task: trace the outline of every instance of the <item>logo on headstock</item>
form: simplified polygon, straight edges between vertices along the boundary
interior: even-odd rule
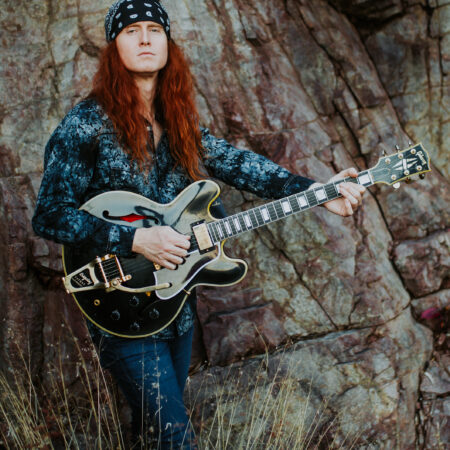
[[[426,165],[426,160],[422,151],[419,151],[417,154],[421,160],[422,164],[425,165]]]

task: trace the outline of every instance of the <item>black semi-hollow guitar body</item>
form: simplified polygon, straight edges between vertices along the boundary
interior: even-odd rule
[[[66,287],[73,295],[81,311],[100,328],[112,334],[123,337],[142,337],[157,333],[170,324],[179,313],[192,289],[198,285],[226,286],[237,283],[246,275],[247,265],[245,261],[229,258],[223,253],[223,242],[215,245],[210,251],[202,253],[198,250],[190,250],[185,262],[173,270],[158,267],[140,255],[129,258],[112,256],[88,268],[86,267],[99,256],[91,248],[65,246],[63,250],[63,261]],[[80,208],[99,218],[118,224],[136,227],[169,226],[183,234],[192,234],[192,225],[203,221],[210,222],[216,220],[210,213],[210,206],[219,195],[220,189],[215,182],[204,180],[192,184],[181,193],[169,204],[161,205],[138,194],[125,191],[112,191],[98,195],[87,202]],[[127,292],[103,285],[103,281],[114,281],[115,273],[120,278],[118,264],[125,277],[131,272],[131,280],[121,282],[121,286],[137,290],[153,285],[170,284],[169,288],[147,292]],[[195,247],[195,236],[191,236],[191,246]],[[98,288],[94,289],[96,283]]]
[[[170,324],[178,314],[193,288],[198,285],[226,286],[237,283],[246,275],[247,265],[244,261],[227,257],[222,249],[225,240],[340,197],[339,184],[343,182],[352,182],[368,187],[376,183],[382,183],[398,187],[401,180],[410,181],[412,175],[424,176],[430,170],[429,155],[420,143],[394,154],[380,158],[377,165],[373,168],[360,172],[356,178],[350,177],[332,182],[223,218],[214,218],[210,212],[210,206],[219,195],[221,189],[215,182],[208,180],[197,181],[186,188],[169,204],[161,205],[135,193],[120,191],[113,191],[101,194],[89,200],[80,209],[109,222],[136,227],[169,226],[180,233],[191,236],[191,246],[188,257],[174,270],[158,267],[140,255],[129,258],[108,254],[99,256],[89,247],[65,247],[63,253],[65,275],[64,282],[67,292],[72,293],[82,312],[95,324],[109,333],[124,337],[142,337],[156,333]]]

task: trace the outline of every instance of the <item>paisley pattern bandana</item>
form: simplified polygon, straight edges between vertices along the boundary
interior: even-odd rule
[[[107,43],[113,41],[124,28],[133,23],[144,21],[150,21],[160,24],[163,28],[169,40],[170,38],[170,21],[167,12],[158,0],[117,0],[110,8],[105,19],[105,31]]]

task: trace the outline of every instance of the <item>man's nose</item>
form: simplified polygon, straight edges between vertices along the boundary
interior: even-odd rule
[[[150,32],[147,30],[145,29],[142,31],[141,40],[142,45],[149,45],[150,43]]]

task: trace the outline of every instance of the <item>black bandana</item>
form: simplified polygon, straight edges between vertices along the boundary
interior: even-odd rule
[[[107,43],[113,41],[124,28],[133,23],[144,21],[149,21],[157,23],[161,25],[166,33],[169,40],[170,38],[170,21],[167,13],[163,6],[156,0],[117,0],[110,8],[105,19],[105,30]]]

